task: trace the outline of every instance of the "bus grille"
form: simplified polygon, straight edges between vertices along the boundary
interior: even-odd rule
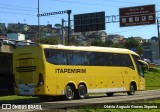
[[[36,66],[26,66],[24,67],[16,67],[16,71],[19,72],[32,72],[36,71]]]

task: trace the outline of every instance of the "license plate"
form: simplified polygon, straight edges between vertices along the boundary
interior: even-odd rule
[[[22,95],[34,95],[35,94],[34,91],[34,85],[32,84],[27,84],[29,85],[23,84],[19,84],[19,94]]]

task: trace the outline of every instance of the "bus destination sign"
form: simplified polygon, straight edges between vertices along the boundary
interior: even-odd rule
[[[145,25],[154,24],[156,23],[155,10],[155,5],[145,5],[145,6],[129,7],[125,8],[121,8],[119,9],[120,21],[120,27],[132,26]]]

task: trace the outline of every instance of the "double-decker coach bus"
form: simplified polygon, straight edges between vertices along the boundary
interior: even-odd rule
[[[121,92],[125,92],[129,95],[134,95],[137,90],[145,90],[145,82],[143,68],[143,62],[140,58],[138,54],[130,50],[117,48],[99,47],[90,46],[86,47],[82,47],[57,45],[41,45],[33,46],[26,46],[15,49],[13,53],[13,58],[14,64],[13,68],[15,80],[15,93],[18,95],[24,95],[39,96],[41,99],[44,96],[53,96],[64,95],[66,99],[71,100],[75,98],[79,98],[81,99],[86,98],[87,94],[94,93],[106,93],[107,96],[113,96],[114,93]]]

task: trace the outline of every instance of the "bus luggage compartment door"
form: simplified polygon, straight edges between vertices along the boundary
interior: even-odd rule
[[[18,81],[19,94],[24,95],[33,95],[34,93],[34,87],[36,86],[37,82],[36,78],[38,73],[37,72],[37,67],[35,66],[36,64],[36,60],[34,59],[20,59],[16,68],[17,75],[16,78]]]

